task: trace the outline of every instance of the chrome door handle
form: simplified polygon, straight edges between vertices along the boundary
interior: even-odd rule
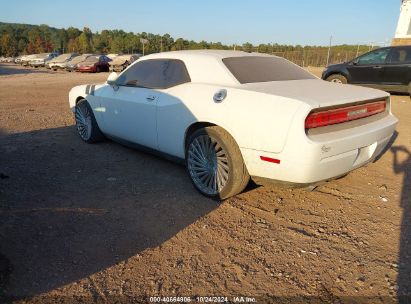
[[[154,101],[156,98],[156,96],[152,95],[150,95],[145,98],[149,101]]]

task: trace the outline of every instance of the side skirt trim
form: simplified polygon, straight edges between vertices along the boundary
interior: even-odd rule
[[[167,153],[163,152],[138,144],[113,136],[110,136],[105,134],[106,137],[122,145],[145,153],[154,155],[161,158],[168,160],[181,165],[185,165],[185,159],[171,155]]]

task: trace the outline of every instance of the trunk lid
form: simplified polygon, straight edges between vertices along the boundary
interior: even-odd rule
[[[389,94],[379,90],[350,85],[346,85],[328,82],[318,79],[308,79],[304,80],[278,81],[271,82],[241,84],[242,89],[294,99],[304,102],[314,108],[330,107],[358,102],[387,98]]]

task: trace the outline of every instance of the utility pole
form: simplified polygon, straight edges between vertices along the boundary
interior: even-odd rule
[[[141,38],[140,41],[143,45],[143,57],[145,54],[145,43],[146,45],[149,41],[146,39]]]
[[[163,37],[161,37],[161,42],[160,40],[161,44],[160,52],[163,52]]]
[[[356,59],[359,55],[359,52],[360,44],[359,42],[357,46]]]
[[[332,38],[334,37],[330,36],[329,49],[328,47],[327,61],[326,66],[330,65],[329,64],[330,58],[331,49],[332,45]]]
[[[305,65],[305,48],[303,48],[302,53],[302,66],[304,69]]]

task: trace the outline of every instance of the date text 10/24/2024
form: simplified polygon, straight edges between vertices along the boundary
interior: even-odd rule
[[[149,297],[150,303],[192,303],[190,302],[199,303],[227,303],[231,302],[238,303],[257,303],[256,298],[252,297],[236,296],[232,297],[218,296],[197,296],[193,297],[175,296],[169,297],[165,296],[159,297],[161,296]]]

